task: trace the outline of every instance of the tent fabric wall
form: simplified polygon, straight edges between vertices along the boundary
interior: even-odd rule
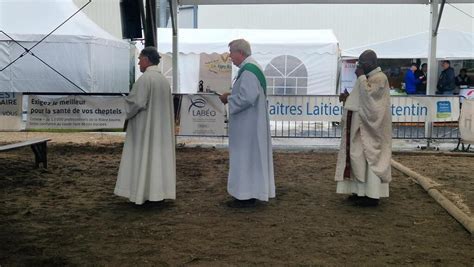
[[[128,92],[129,88],[130,50],[130,43],[117,39],[103,30],[89,19],[80,11],[45,40],[31,50],[34,54],[87,92]],[[0,70],[26,51],[22,47],[31,48],[76,11],[79,10],[71,0],[22,0],[18,1],[0,0],[0,22],[1,28],[6,34],[0,33]],[[0,91],[17,92],[82,92],[81,90],[69,82],[30,54],[26,54],[0,73]]]
[[[377,54],[379,58],[392,59],[403,59],[428,58],[429,48],[429,39],[430,37],[428,32],[424,32],[397,39],[349,49],[342,51],[342,58],[358,58],[361,53],[365,50],[370,49],[374,50]],[[458,59],[474,59],[474,32],[467,32],[445,29],[440,29],[438,33],[436,59],[449,59],[453,60]]]
[[[179,73],[180,93],[194,93],[198,90],[199,70],[199,54],[228,53],[228,43],[233,39],[244,38],[250,42],[252,49],[252,56],[261,64],[264,69],[271,60],[282,55],[288,55],[293,56],[301,60],[308,72],[307,94],[329,95],[336,93],[337,63],[339,54],[338,41],[331,30],[259,30],[237,29],[180,29],[178,42],[180,55],[179,60]],[[172,34],[171,29],[158,29],[158,51],[168,54],[172,53]],[[237,73],[235,67],[232,75]]]

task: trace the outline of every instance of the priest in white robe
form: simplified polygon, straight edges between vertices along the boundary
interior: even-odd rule
[[[360,206],[377,206],[380,198],[389,196],[389,183],[391,179],[391,154],[392,126],[390,104],[390,90],[388,80],[377,63],[377,57],[374,51],[368,50],[363,52],[359,58],[358,66],[356,70],[357,80],[353,89],[348,95],[347,91],[340,95],[340,100],[345,102],[342,121],[343,128],[340,149],[338,155],[335,179],[337,183],[337,193],[344,194],[351,194],[349,200]]]
[[[233,64],[240,68],[230,93],[225,93],[219,97],[224,104],[228,103],[229,113],[229,156],[230,160],[227,191],[234,199],[226,204],[231,207],[246,207],[255,205],[256,200],[265,201],[275,197],[275,188],[272,149],[266,93],[266,80],[261,67],[251,56],[250,44],[245,40],[239,39],[229,42],[230,54]]]
[[[125,141],[118,176],[114,193],[119,196],[125,197],[136,204],[142,204],[146,201],[161,201],[165,199],[175,199],[176,175],[175,156],[174,119],[172,96],[169,82],[160,72],[158,66],[160,57],[155,47],[145,47],[139,55],[139,61],[140,71],[144,73],[135,83],[130,93],[125,99],[126,118],[128,122]]]

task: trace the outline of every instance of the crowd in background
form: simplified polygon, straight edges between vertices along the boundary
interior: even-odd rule
[[[449,60],[443,60],[441,63],[442,70],[439,76],[436,88],[436,94],[441,95],[458,95],[460,90],[472,85],[473,85],[471,80],[467,73],[467,68],[461,68],[457,77],[453,68]],[[418,63],[411,63],[410,68],[406,70],[403,81],[402,89],[405,89],[406,94],[413,95],[426,95],[427,73],[427,63],[422,63],[420,67]]]

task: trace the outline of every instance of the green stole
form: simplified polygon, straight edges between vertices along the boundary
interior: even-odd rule
[[[259,67],[252,63],[246,63],[245,65],[241,67],[239,71],[236,79],[239,79],[242,73],[242,72],[246,70],[251,72],[256,76],[259,81],[261,86],[262,86],[265,96],[266,94],[266,79],[263,73],[260,69]]]

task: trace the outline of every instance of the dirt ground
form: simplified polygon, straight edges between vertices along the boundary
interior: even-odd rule
[[[334,172],[336,160],[336,152],[300,152],[274,151],[274,158],[277,192],[277,197],[268,203],[260,203],[256,208],[237,210],[226,207],[223,203],[229,199],[226,190],[226,179],[228,167],[228,151],[223,149],[185,147],[177,149],[177,199],[160,204],[147,202],[139,207],[113,194],[123,143],[123,137],[103,134],[0,133],[0,143],[4,144],[37,136],[50,136],[53,140],[48,146],[49,165],[47,170],[34,168],[33,153],[27,148],[0,153],[0,266],[53,266],[57,265],[80,266],[155,266],[196,265],[200,266],[299,265],[335,266],[340,265],[373,265],[474,266],[474,240],[468,232],[440,206],[412,179],[393,169],[393,181],[390,187],[390,198],[381,200],[381,205],[375,208],[354,207],[341,195],[335,194]],[[429,154],[399,154],[394,154],[395,159],[421,173],[436,179],[447,193],[467,212],[474,210],[474,157],[454,157]]]

